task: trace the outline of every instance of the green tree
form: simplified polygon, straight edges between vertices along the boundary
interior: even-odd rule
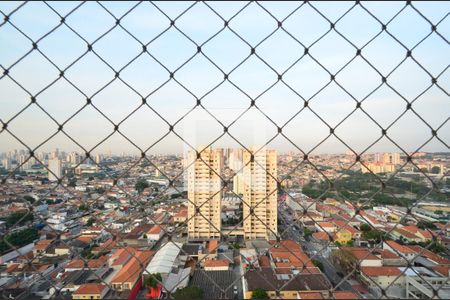
[[[68,186],[71,187],[76,187],[76,185],[77,181],[75,177],[74,177],[70,179],[69,178]]]
[[[26,194],[23,198],[31,204],[33,204],[36,200],[34,197],[27,195]]]
[[[257,288],[252,291],[252,299],[269,299],[269,297],[267,293],[264,289],[258,288]]]
[[[144,179],[140,179],[136,182],[135,187],[136,191],[137,190],[139,194],[142,193],[143,190],[149,187],[149,186],[148,182]]]
[[[17,225],[22,225],[29,221],[33,221],[34,219],[34,217],[32,213],[26,212],[15,212],[11,214],[6,218],[6,227],[9,228],[13,226],[17,223]]]
[[[440,167],[438,166],[433,166],[431,169],[431,173],[435,174],[439,174],[440,172]]]
[[[317,267],[323,272],[324,272],[324,267],[322,262],[316,259],[312,259],[312,263]]]
[[[173,299],[203,299],[203,295],[204,293],[202,289],[198,287],[194,286],[189,286],[182,289],[179,289],[171,295],[175,298]]]
[[[88,206],[86,204],[82,203],[78,208],[80,211],[84,211],[88,210]]]
[[[367,231],[363,231],[362,233],[362,237],[367,240],[377,242],[375,243],[379,243],[381,240],[383,236],[383,233],[377,230],[373,229],[374,230]]]
[[[95,219],[91,217],[91,219],[90,217],[86,223],[86,226],[90,227],[94,224],[95,220]]]
[[[360,230],[364,232],[370,231],[372,229],[368,224],[364,223],[360,225]]]
[[[10,251],[14,249],[9,246],[9,244],[18,248],[28,244],[32,242],[38,238],[39,237],[38,232],[36,229],[32,228],[26,228],[26,229],[19,231],[14,232],[5,236],[1,239],[0,240],[0,254],[2,254]]]
[[[303,232],[305,237],[307,237],[311,235],[312,233],[310,229],[306,227],[304,227]]]
[[[437,229],[436,225],[429,221],[420,220],[419,222],[418,220],[417,226],[421,229],[425,230],[426,229],[433,229],[431,230]]]
[[[158,285],[162,280],[161,274],[159,273],[155,273],[150,275],[146,277],[145,276],[144,282],[144,286],[146,286],[148,288],[156,288]]]

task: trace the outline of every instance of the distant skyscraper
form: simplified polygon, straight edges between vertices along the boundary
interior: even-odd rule
[[[49,171],[48,175],[48,179],[51,181],[56,181],[62,177],[62,166],[61,161],[57,158],[53,158],[55,159],[50,159],[48,165]]]
[[[262,149],[255,154],[256,149],[252,150],[255,159],[251,163],[251,153],[244,151],[243,156],[243,162],[244,166],[243,175],[244,180],[243,215],[244,237],[247,239],[274,239],[277,232],[277,184],[276,180],[277,176],[277,154],[275,150],[270,150]],[[253,214],[250,213],[253,208]]]
[[[188,234],[189,239],[200,239],[219,238],[221,227],[221,180],[220,178],[223,155],[221,150],[215,150],[207,148],[201,152],[201,159],[197,159],[196,152],[191,150],[188,154],[188,160],[191,165],[187,168],[188,178],[188,197],[189,201],[188,206]],[[199,214],[196,215],[196,206],[199,207]]]

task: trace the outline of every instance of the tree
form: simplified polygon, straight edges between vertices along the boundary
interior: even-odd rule
[[[83,204],[80,205],[79,208],[80,211],[84,211],[88,210],[88,206],[87,205],[83,203]]]
[[[425,221],[422,220],[418,221],[417,226],[421,229],[425,230],[426,229],[437,229],[436,225],[429,221]]]
[[[86,224],[86,226],[90,227],[94,224],[95,220],[95,219],[91,217],[92,218],[89,218]]]
[[[171,295],[175,298],[173,299],[203,299],[203,291],[201,288],[194,286],[189,286],[182,289],[179,289]]]
[[[377,230],[374,229],[369,231],[364,231],[362,232],[362,236],[364,239],[373,241],[377,243],[379,243],[381,240],[383,236],[383,233]]]
[[[310,229],[306,227],[305,226],[303,232],[305,237],[307,237],[311,235],[312,234]]]
[[[158,285],[162,280],[161,274],[159,273],[154,273],[149,276],[145,277],[144,282],[144,286],[148,287],[149,288],[156,288]]]
[[[68,183],[68,186],[71,187],[76,187],[76,185],[77,181],[75,177],[74,177],[70,179]]]
[[[440,167],[438,166],[433,166],[431,169],[431,173],[435,174],[439,174],[440,172]]]
[[[38,238],[39,237],[38,232],[36,229],[32,228],[26,228],[26,229],[19,231],[14,232],[3,237],[4,238],[0,240],[0,254],[2,254],[12,250],[9,244],[18,248],[19,248],[32,242]]]
[[[370,231],[372,229],[368,224],[364,223],[360,225],[360,230],[364,232]]]
[[[331,253],[330,258],[330,259],[334,266],[345,274],[351,273],[356,267],[358,265],[358,261],[357,260],[350,251],[341,249],[339,250],[335,250]]]
[[[34,197],[27,195],[26,194],[23,198],[31,204],[33,204],[36,200]]]
[[[144,179],[140,179],[136,182],[135,187],[136,191],[137,190],[139,194],[142,193],[143,190],[149,187],[149,186],[148,182]]]
[[[13,226],[17,223],[17,225],[22,225],[29,221],[33,221],[34,219],[34,215],[28,212],[15,212],[11,214],[6,218],[6,227],[9,228]]]
[[[269,299],[269,297],[267,293],[264,289],[258,288],[257,288],[252,291],[252,299]]]
[[[322,262],[318,260],[314,259],[312,259],[312,263],[317,267],[323,272],[324,272],[324,267]]]

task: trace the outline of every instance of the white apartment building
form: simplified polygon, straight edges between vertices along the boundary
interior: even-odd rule
[[[62,166],[61,161],[57,158],[53,158],[48,161],[48,166],[49,170],[48,175],[48,179],[51,181],[56,181],[62,177]]]

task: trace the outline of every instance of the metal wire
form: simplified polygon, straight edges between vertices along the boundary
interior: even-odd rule
[[[277,187],[253,207],[239,195],[230,190],[252,213],[232,227],[231,232],[237,230],[252,215],[270,231],[270,227],[252,211],[274,194],[281,192],[293,199],[284,186],[288,177],[302,168],[310,167],[328,185],[311,204],[303,208],[303,214],[279,232],[271,232],[277,239],[269,249],[282,248],[302,262],[304,270],[278,287],[256,272],[278,295],[303,272],[310,272],[305,266],[323,255],[328,248],[336,246],[333,236],[329,234],[329,242],[305,261],[282,243],[282,239],[305,217],[326,232],[307,212],[312,205],[322,202],[322,198],[332,191],[342,199],[350,201],[337,187],[345,172],[360,166],[367,167],[369,173],[379,184],[379,188],[362,203],[361,207],[373,205],[375,196],[388,193],[393,198],[398,197],[386,188],[406,166],[413,166],[429,181],[431,188],[410,205],[402,219],[417,219],[411,211],[432,193],[441,193],[439,188],[448,174],[444,174],[439,180],[433,179],[417,165],[415,155],[432,141],[437,141],[449,150],[448,141],[441,135],[450,117],[434,128],[414,105],[430,88],[436,88],[449,98],[448,85],[445,79],[449,66],[447,61],[443,61],[444,69],[436,75],[413,51],[432,36],[439,38],[448,46],[445,24],[450,12],[435,23],[415,4],[408,1],[386,21],[368,8],[368,4],[357,1],[336,18],[326,14],[316,2],[304,1],[296,4],[285,17],[279,18],[266,2],[245,2],[228,18],[210,2],[191,2],[179,13],[173,16],[162,9],[159,2],[135,2],[122,13],[118,14],[105,2],[92,3],[109,17],[113,24],[93,40],[84,36],[72,21],[73,15],[88,4],[80,1],[64,15],[51,2],[40,2],[59,23],[51,28],[38,38],[34,38],[16,23],[15,15],[29,6],[29,2],[22,2],[10,11],[0,11],[4,19],[0,24],[0,34],[6,27],[14,29],[16,36],[27,40],[32,48],[22,52],[14,62],[6,63],[0,55],[1,81],[9,80],[30,98],[24,107],[16,106],[16,113],[9,118],[1,119],[0,137],[9,135],[29,152],[24,161],[1,177],[2,192],[7,191],[16,173],[32,158],[51,174],[57,177],[36,154],[41,147],[49,144],[56,135],[64,136],[82,150],[85,156],[72,170],[89,160],[114,183],[94,198],[81,200],[88,209],[86,214],[123,248],[141,266],[135,272],[146,275],[145,264],[123,242],[126,235],[125,229],[131,226],[132,220],[120,230],[111,229],[91,208],[110,191],[117,190],[123,193],[141,217],[147,217],[153,224],[162,225],[146,212],[147,204],[140,201],[140,196],[131,193],[120,184],[127,174],[142,163],[147,163],[168,180],[169,184],[154,197],[162,197],[170,189],[183,193],[175,184],[195,162],[188,162],[177,175],[166,174],[148,153],[171,135],[175,137],[197,156],[221,181],[222,188],[199,206],[190,199],[186,200],[196,208],[196,213],[181,224],[184,229],[192,218],[201,217],[220,233],[221,241],[215,250],[222,245],[231,245],[229,239],[208,218],[201,214],[200,208],[232,184],[232,179],[219,174],[200,155],[208,148],[224,137],[229,138],[247,152],[252,153],[246,144],[232,133],[249,111],[256,110],[277,132],[253,153],[253,157],[281,137],[300,152],[302,158],[282,177],[273,174],[257,161],[252,161],[277,183]],[[114,136],[119,136],[137,151],[141,157],[134,159],[121,173],[111,176],[105,166],[91,160],[92,154]],[[54,88],[60,82],[66,83],[84,97],[84,104],[61,123],[40,101],[43,93]],[[355,160],[335,178],[328,177],[310,156],[333,137],[354,154]],[[368,151],[382,139],[386,139],[399,149],[406,158],[405,163],[385,179],[369,169],[364,158]],[[87,48],[63,68],[41,49],[41,44],[60,28],[66,28]],[[147,147],[140,146],[127,135],[122,126],[144,109],[148,109],[169,128]],[[24,138],[14,132],[14,121],[33,106],[37,108],[57,127],[36,146],[28,145]],[[119,81],[142,102],[119,120],[114,120],[95,102],[101,93]],[[206,98],[225,84],[229,84],[248,101],[248,106],[229,123],[224,122],[205,103]],[[113,129],[90,148],[67,131],[67,125],[89,108],[97,112],[99,119],[109,124]],[[204,112],[224,130],[206,145],[199,151],[181,132],[182,122],[199,110]],[[114,75],[99,88],[90,94],[67,74],[88,55],[93,55]],[[307,112],[311,113],[329,130],[329,134],[308,150],[302,149],[286,131],[286,127]],[[357,151],[338,133],[343,124],[360,111],[381,133],[362,151]],[[229,32],[247,48],[249,53],[227,71],[205,50],[212,41],[219,39],[222,32]],[[99,44],[115,30],[119,30],[133,40],[142,50],[119,68],[102,55]],[[286,78],[293,68],[308,58],[329,75],[329,80],[310,95],[304,95]],[[406,105],[404,111],[385,127],[378,121],[364,104],[381,88],[388,88]],[[157,92],[170,84],[174,84],[192,97],[193,101],[186,111],[171,123],[169,116],[159,112],[152,102]],[[424,142],[410,154],[391,134],[391,130],[407,113],[412,113],[431,132]],[[151,46],[162,39],[171,30],[176,32],[195,49],[181,64],[174,68],[169,66],[151,50]],[[284,122],[277,122],[264,107],[260,100],[278,85],[286,88],[297,97],[301,108],[291,108],[296,113]],[[293,62],[282,71],[260,52],[261,47],[269,43],[276,33],[283,33],[303,50]],[[179,78],[179,74],[195,59],[201,57],[224,78],[201,94]],[[36,92],[29,83],[15,78],[15,69],[27,64],[26,58],[37,52],[58,75]],[[156,88],[146,93],[136,87],[136,82],[123,78],[124,71],[132,69],[135,62],[144,56],[164,69],[166,79],[156,84]],[[334,85],[354,102],[355,107],[334,125],[314,104],[327,88]],[[391,37],[394,44],[404,49],[405,57],[399,60],[389,72],[384,72],[366,55],[366,50],[382,33]],[[429,84],[415,97],[404,96],[390,77],[407,61],[412,62],[428,76]],[[413,11],[430,27],[430,31],[410,48],[389,28],[406,10]],[[318,44],[332,34],[337,34],[355,53],[335,71],[331,70],[314,51]],[[358,58],[380,77],[373,89],[358,97],[339,77]],[[183,17],[192,14],[200,6],[208,11],[223,25],[200,43],[179,24]],[[161,31],[148,41],[142,41],[126,24],[127,17],[137,11],[150,8],[168,22],[160,25]],[[253,96],[248,92],[249,86],[245,86],[234,77],[237,71],[245,70],[245,64],[252,59],[262,63],[276,80],[268,83],[262,91]],[[254,43],[245,38],[235,20],[252,8],[259,9],[273,27],[260,41]],[[287,28],[286,22],[307,9],[315,13],[329,28],[309,43],[298,36],[294,28]],[[361,46],[339,28],[341,23],[357,11],[362,11],[380,28]],[[406,263],[407,267],[386,289],[373,280],[384,298],[392,296],[388,291],[409,268],[430,287],[435,298],[444,285],[435,290],[412,266],[415,260],[432,246],[431,242],[410,260],[397,253]],[[57,237],[60,233],[47,224],[46,220],[29,205],[24,215],[5,231],[1,239],[10,249],[22,252],[5,238],[17,229],[30,214],[40,220]],[[54,296],[61,297],[67,285],[40,273],[32,262],[43,258],[40,252],[35,258],[25,260],[41,279],[55,289]],[[201,267],[207,256],[195,263],[196,267],[225,298],[229,291],[248,271],[233,280],[232,284],[224,289]],[[67,186],[69,179],[66,173],[41,198],[45,198],[60,189],[71,195],[75,192]],[[360,273],[359,263],[337,283],[332,283],[329,292],[345,289],[348,279]],[[189,254],[172,241],[177,232],[170,232],[162,227],[165,238],[163,245],[174,244],[184,256]],[[349,225],[351,221],[361,219],[375,229],[360,210],[356,210],[338,231]],[[366,257],[381,249],[386,238],[398,227],[398,223],[383,236],[380,242],[367,252]],[[72,258],[82,260],[87,270],[89,260],[83,257],[81,251],[72,250]],[[61,243],[70,248],[71,240],[57,239]],[[252,262],[243,258],[250,269],[258,267]],[[103,278],[94,273],[99,281],[113,289]],[[174,291],[168,289],[160,282],[164,291],[170,296]],[[20,287],[23,276],[13,276]],[[249,160],[235,174],[247,167]],[[32,293],[32,286],[28,286],[28,296]],[[445,233],[448,223],[439,233]],[[350,287],[359,296],[358,291]],[[205,78],[194,78],[199,81]]]

